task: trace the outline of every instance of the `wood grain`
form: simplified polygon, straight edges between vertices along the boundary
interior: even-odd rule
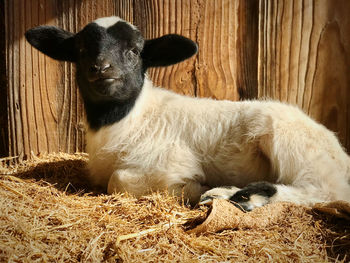
[[[4,1],[0,0],[0,62],[2,62],[2,66],[0,68],[0,158],[8,156],[9,149],[8,140],[8,110],[7,97],[8,99],[7,92],[7,86],[6,67],[3,65],[6,65],[6,43],[5,20],[5,5]]]
[[[259,14],[259,0],[240,0],[237,12],[238,25],[236,42],[237,42],[235,51],[236,69],[235,75],[236,79],[236,88],[239,94],[239,99],[256,99],[258,96],[258,58],[259,36],[258,32]]]
[[[278,1],[260,0],[259,31],[259,72],[258,77],[259,97],[268,97],[296,104],[315,119],[337,133],[343,144],[350,150],[350,33],[350,2],[346,0],[329,1],[325,0],[312,1],[312,0],[297,1],[286,0]]]
[[[134,22],[148,39],[171,33],[181,34],[193,40],[198,44],[199,50],[197,55],[181,63],[165,68],[149,69],[149,75],[155,84],[168,88],[182,94],[211,98],[238,100],[240,96],[237,88],[237,83],[242,89],[242,94],[257,93],[257,53],[258,41],[257,37],[258,19],[256,15],[258,8],[257,0],[247,5],[244,1],[217,0],[213,1],[200,0],[196,1],[180,0],[166,0],[162,1],[156,0],[135,1],[134,12]],[[255,34],[255,38],[247,46],[243,44]],[[237,22],[241,19],[241,23],[248,27],[239,28]],[[249,6],[249,10],[243,13],[242,8]],[[238,37],[239,33],[245,39],[241,41]],[[240,17],[237,12],[242,5],[241,12]],[[242,67],[238,67],[237,63],[245,63]],[[254,33],[250,32],[255,24]],[[252,58],[253,63],[246,61]],[[236,77],[238,72],[242,78]],[[256,50],[252,53],[250,49]]]
[[[235,53],[237,45],[236,38],[237,40],[238,20],[237,14],[239,5],[239,1],[221,0],[223,1],[201,1],[199,13],[200,19],[198,26],[197,40],[199,44],[200,50],[196,69],[197,87],[197,94],[202,97],[210,97],[218,99],[224,99],[239,100],[239,95],[235,85],[236,79],[237,63]]]
[[[134,2],[134,24],[140,29],[144,36],[148,39],[159,37],[166,34],[174,33],[181,34],[187,37],[196,40],[196,29],[198,21],[198,5],[196,1],[180,0],[166,0],[162,1],[156,0],[142,0]],[[195,95],[194,66],[197,58],[195,56],[183,62],[170,67],[151,69],[148,71],[149,75],[155,84],[175,91],[182,94]]]

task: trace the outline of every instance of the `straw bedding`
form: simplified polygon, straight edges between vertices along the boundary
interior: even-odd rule
[[[273,260],[279,262],[326,262],[339,261],[348,262],[350,258],[350,220],[327,214],[328,208],[323,211],[290,204],[283,204],[283,209],[276,209],[279,204],[269,206],[264,209],[267,214],[279,213],[273,222],[260,227],[252,225],[241,225],[214,233],[210,227],[201,232],[194,231],[195,227],[205,219],[212,211],[205,207],[190,209],[174,198],[164,193],[157,193],[137,199],[126,194],[107,195],[91,187],[87,184],[85,166],[88,157],[83,154],[52,154],[34,158],[19,165],[9,166],[5,158],[0,165],[0,262],[171,262],[242,262],[251,261],[265,262]],[[237,222],[244,222],[243,217],[249,215],[250,220],[255,215],[247,213]],[[220,212],[216,216],[220,221]],[[221,211],[213,207],[213,211]]]

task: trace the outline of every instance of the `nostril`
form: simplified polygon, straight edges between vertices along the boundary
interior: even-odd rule
[[[100,70],[101,70],[102,73],[106,71],[107,69],[111,67],[111,65],[107,63],[103,65],[102,65]]]
[[[90,71],[92,72],[96,72],[100,71],[100,67],[98,65],[94,65],[90,67]]]
[[[111,67],[111,65],[109,63],[105,63],[107,64],[99,65],[96,64],[90,67],[90,71],[95,73],[100,72],[98,73],[103,73]]]

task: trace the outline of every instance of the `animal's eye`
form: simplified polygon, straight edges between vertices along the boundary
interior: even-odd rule
[[[135,48],[130,49],[128,52],[129,53],[130,53],[134,55],[139,55],[139,51]]]
[[[127,51],[126,50],[125,56],[130,64],[131,65],[133,66],[137,64],[138,62],[139,52],[136,48],[132,48],[134,49],[131,49]]]

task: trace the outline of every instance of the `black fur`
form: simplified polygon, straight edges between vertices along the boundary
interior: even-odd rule
[[[146,41],[144,48],[141,55],[143,59],[145,67],[152,67],[167,66],[178,63],[190,57],[196,53],[198,49],[197,44],[191,40],[179,35],[174,34],[170,34],[158,38]]]
[[[43,53],[54,59],[58,60],[74,62],[76,61],[76,51],[74,47],[74,34],[59,28],[52,26],[40,26],[35,28],[29,29],[25,34],[27,41],[36,48]]]
[[[273,184],[266,182],[262,181],[262,182],[251,183],[242,189],[236,192],[230,199],[235,206],[245,212],[246,211],[251,211],[252,209],[251,204],[249,203],[251,195],[258,195],[263,196],[269,198],[276,194],[277,193],[277,189]]]
[[[106,29],[92,22],[77,34],[73,34],[62,29],[50,26],[41,26],[28,30],[25,35],[29,43],[45,54],[57,60],[76,62],[77,72],[76,76],[79,88],[83,98],[89,127],[96,130],[102,127],[117,122],[126,116],[134,106],[135,102],[141,91],[144,81],[144,74],[148,67],[167,66],[180,62],[193,55],[197,52],[197,45],[187,38],[177,35],[168,35],[155,39],[145,41],[140,32],[124,21],[120,21]]]
[[[103,126],[110,125],[124,118],[130,111],[133,107],[135,103],[136,98],[132,98],[130,101],[120,104],[114,102],[100,103],[102,104],[91,103],[84,101],[87,118],[89,124],[91,129],[97,130]]]
[[[87,25],[76,37],[78,45],[82,50],[77,63],[77,80],[84,102],[88,122],[91,128],[97,130],[102,127],[117,122],[126,116],[132,108],[142,88],[144,81],[144,76],[141,57],[137,54],[141,52],[144,41],[140,33],[136,31],[125,22],[119,22],[107,29],[101,27],[94,23]],[[111,64],[110,68],[104,72],[91,70],[95,66],[103,65],[104,63]],[[121,79],[111,83],[106,83],[98,80],[101,78],[117,78]]]
[[[235,193],[230,199],[231,201],[238,202],[244,202],[249,201],[250,197],[250,196],[255,194],[270,198],[271,197],[277,192],[277,188],[272,184],[267,182],[261,181],[263,182],[257,182],[249,184],[247,186],[240,190]]]

